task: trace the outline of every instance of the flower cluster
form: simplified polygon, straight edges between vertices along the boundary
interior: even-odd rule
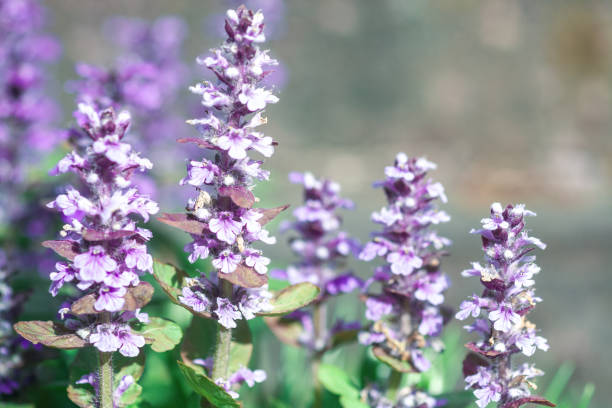
[[[80,140],[80,146],[60,160],[52,174],[71,172],[77,173],[90,193],[85,195],[71,185],[47,206],[61,212],[67,222],[62,231],[63,241],[54,241],[48,246],[67,257],[68,261],[57,262],[55,271],[49,275],[52,281],[50,292],[54,297],[65,283],[70,282],[83,292],[93,294],[95,299],[93,306],[95,312],[113,312],[111,320],[96,324],[87,331],[87,340],[103,352],[118,351],[127,356],[134,356],[144,344],[144,338],[132,334],[125,320],[134,316],[133,312],[120,313],[124,307],[126,294],[140,283],[139,276],[146,272],[151,272],[153,262],[145,244],[151,237],[151,231],[137,226],[131,215],[136,214],[148,221],[150,215],[158,212],[157,204],[131,186],[130,178],[135,171],[144,171],[152,167],[151,162],[133,151],[131,146],[123,141],[130,123],[130,114],[124,111],[116,115],[112,107],[98,112],[92,105],[80,104],[75,116],[80,128],[73,131],[73,138]],[[90,323],[89,319],[80,321]]]
[[[443,293],[449,286],[449,279],[440,269],[440,257],[444,254],[443,249],[450,244],[449,240],[438,235],[429,226],[449,221],[450,217],[443,211],[437,210],[436,199],[446,202],[443,186],[427,178],[427,172],[437,166],[423,158],[409,158],[401,152],[396,158],[395,164],[385,168],[386,180],[376,184],[384,189],[389,205],[372,214],[372,221],[383,226],[383,230],[374,234],[372,240],[366,244],[359,256],[363,261],[370,261],[377,257],[383,257],[387,263],[376,268],[374,274],[368,283],[379,282],[383,285],[380,294],[368,294],[366,301],[366,318],[373,322],[369,331],[360,332],[359,339],[362,344],[381,346],[385,353],[409,363],[414,370],[421,372],[429,369],[430,363],[423,354],[423,348],[430,346],[439,351],[443,345],[437,340],[447,319],[442,306],[444,299]]]
[[[258,241],[271,244],[276,242],[261,225],[267,222],[264,210],[251,208],[255,200],[252,191],[256,180],[268,180],[269,172],[261,168],[262,161],[250,158],[248,153],[255,151],[267,158],[273,154],[275,142],[255,129],[265,123],[262,112],[267,105],[278,101],[271,91],[258,85],[269,72],[266,67],[276,64],[266,51],[262,51],[257,45],[265,40],[263,29],[263,15],[242,8],[227,11],[226,30],[229,39],[219,48],[211,50],[211,55],[198,61],[215,74],[217,81],[199,83],[189,89],[201,97],[201,103],[206,108],[204,118],[189,120],[201,133],[202,137],[183,140],[214,152],[214,158],[190,161],[187,166],[187,176],[180,182],[195,187],[198,191],[197,199],[190,200],[187,206],[190,219],[200,224],[202,233],[193,233],[193,229],[184,229],[190,232],[193,240],[185,249],[190,253],[189,259],[192,263],[200,259],[212,258],[212,264],[219,278],[234,281],[231,276],[244,273],[265,277],[270,260],[250,245]],[[190,302],[194,299],[193,294],[206,298],[208,303],[214,306],[219,322],[229,328],[234,326],[234,320],[243,317],[248,320],[256,310],[245,311],[236,301],[243,298],[241,293],[230,298],[219,299],[200,279],[193,286],[182,289],[184,302]],[[258,302],[264,308],[266,302]]]
[[[23,363],[21,352],[22,350],[20,338],[15,335],[12,327],[19,309],[23,300],[23,297],[16,295],[9,284],[8,280],[11,274],[9,267],[9,262],[4,251],[0,250],[0,395],[5,394],[11,394],[18,389],[21,381],[21,376],[20,369]]]
[[[241,367],[236,371],[229,375],[227,379],[220,378],[214,381],[219,385],[222,386],[227,393],[233,398],[238,399],[239,395],[235,390],[240,388],[244,383],[250,388],[254,387],[255,384],[264,382],[267,378],[267,375],[265,371],[260,369],[251,370],[246,367]],[[202,359],[198,358],[193,361],[193,363],[202,366],[206,371],[207,375],[212,376],[213,358]]]
[[[51,125],[59,115],[58,105],[45,93],[46,78],[49,64],[59,56],[60,50],[59,42],[43,31],[46,20],[45,11],[37,0],[0,0],[0,222],[5,222],[19,216],[23,208],[23,204],[19,202],[20,193],[23,189],[27,165],[39,158],[33,152],[50,150],[61,140],[63,133]]]
[[[412,387],[405,387],[398,391],[398,395],[396,397],[396,402],[393,402],[387,398],[381,390],[374,386],[370,386],[363,390],[362,391],[362,397],[369,407],[376,408],[433,408],[439,406],[437,400],[425,392],[416,389]]]
[[[282,229],[291,229],[299,235],[290,239],[290,245],[294,253],[299,257],[299,261],[283,271],[274,270],[276,277],[287,280],[291,284],[309,282],[321,288],[321,294],[315,302],[315,308],[320,307],[329,297],[351,292],[363,287],[363,281],[351,272],[338,273],[343,266],[348,255],[359,253],[359,242],[349,237],[347,233],[338,231],[342,221],[337,210],[354,208],[352,201],[340,197],[340,185],[333,181],[315,178],[311,173],[291,173],[289,177],[291,182],[304,186],[304,204],[292,211],[296,221],[284,223]],[[303,310],[293,313],[289,318],[300,319],[304,330],[301,335],[300,342],[309,349],[319,351],[330,342],[332,336],[340,330],[355,330],[360,328],[357,323],[347,323],[340,321],[334,325],[333,330],[329,331],[324,320],[315,323],[311,312]],[[323,327],[315,327],[316,323]]]
[[[464,364],[467,388],[473,388],[480,408],[485,407],[491,402],[496,402],[502,407],[517,407],[523,403],[530,402],[530,379],[543,373],[530,364],[523,364],[513,368],[511,361],[512,355],[521,353],[529,357],[538,349],[546,351],[548,347],[547,340],[537,334],[536,326],[525,317],[541,299],[535,296],[534,277],[541,270],[535,263],[535,256],[529,254],[536,248],[545,249],[546,245],[538,239],[530,236],[525,228],[524,217],[536,215],[521,205],[503,207],[499,202],[491,205],[491,216],[482,220],[482,229],[470,231],[481,236],[486,264],[473,263],[472,268],[464,271],[463,276],[474,276],[480,279],[485,288],[481,296],[475,294],[461,304],[456,319],[464,320],[471,316],[476,320],[465,329],[480,334],[482,340],[466,345],[474,354],[469,355]]]
[[[179,297],[179,301],[193,310],[199,313],[208,313],[214,315],[221,325],[227,328],[234,328],[237,326],[236,321],[243,318],[249,320],[255,317],[255,313],[268,310],[272,307],[269,302],[272,296],[264,287],[260,288],[245,288],[238,286],[234,287],[231,296],[224,296],[220,291],[220,287],[217,273],[213,271],[209,279],[203,274],[182,289],[182,293]]]

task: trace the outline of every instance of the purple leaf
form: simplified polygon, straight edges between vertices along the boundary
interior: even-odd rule
[[[176,140],[178,141],[176,142],[184,144],[187,143],[191,143],[195,144],[199,147],[205,149],[219,149],[218,147],[204,140],[197,138],[180,138]]]
[[[243,186],[221,186],[218,191],[219,195],[229,197],[234,203],[240,207],[245,208],[251,208],[255,202],[255,198],[252,192]]]
[[[101,230],[85,229],[82,235],[84,240],[91,241],[107,241],[121,238],[130,236],[136,234],[136,232],[127,230],[107,231]]]
[[[72,261],[80,253],[78,244],[74,241],[66,240],[50,240],[42,242],[42,246],[51,249],[61,256]]]
[[[63,349],[71,349],[82,348],[88,343],[75,334],[69,331],[62,325],[49,321],[23,321],[15,324],[14,328],[16,332],[29,341],[34,344],[40,343],[46,346]]]
[[[265,225],[272,220],[281,212],[285,210],[290,206],[288,205],[285,205],[277,207],[268,209],[259,208],[255,209],[257,211],[263,214],[263,217],[258,220],[259,224],[263,226]]]
[[[475,343],[470,342],[465,344],[465,347],[470,350],[478,354],[488,357],[492,358],[497,357],[505,353],[493,350],[483,350],[478,347]]]
[[[229,274],[221,273],[218,274],[219,278],[223,279],[232,283],[239,286],[247,288],[257,288],[265,285],[268,281],[267,275],[262,275],[256,272],[253,268],[240,264],[235,271]]]
[[[197,235],[201,235],[208,230],[207,224],[192,218],[188,214],[182,213],[174,213],[176,214],[162,213],[157,219],[161,222],[171,226],[182,230],[191,234]]]
[[[541,405],[555,408],[556,404],[555,404],[542,397],[538,396],[530,396],[528,397],[524,397],[514,401],[502,405],[502,408],[518,408],[523,405],[528,404],[528,403]]]

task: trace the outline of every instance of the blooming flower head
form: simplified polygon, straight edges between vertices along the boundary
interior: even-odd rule
[[[69,260],[56,263],[56,270],[49,275],[52,281],[50,292],[54,297],[66,283],[72,283],[85,294],[94,295],[93,308],[96,312],[111,312],[111,321],[99,324],[81,318],[89,333],[88,341],[101,351],[111,352],[117,351],[126,356],[136,356],[144,343],[144,338],[132,334],[129,326],[125,321],[126,315],[119,314],[124,308],[126,294],[140,284],[140,275],[152,270],[152,257],[147,252],[145,243],[152,237],[150,231],[136,226],[135,216],[139,216],[146,220],[158,211],[157,204],[133,187],[130,180],[134,172],[151,169],[151,163],[133,150],[130,144],[124,141],[130,122],[130,115],[125,111],[116,114],[113,108],[97,110],[95,106],[81,103],[75,115],[79,128],[72,131],[72,137],[77,148],[60,161],[52,172],[56,174],[68,172],[76,173],[82,180],[84,187],[82,192],[70,186],[47,206],[59,210],[68,222],[63,228],[61,241],[51,241],[48,245]]]
[[[353,202],[340,196],[340,185],[334,181],[316,178],[313,174],[292,172],[289,176],[290,181],[303,186],[304,203],[293,211],[295,220],[284,224],[281,228],[295,232],[289,241],[292,250],[298,257],[297,263],[291,265],[285,270],[275,270],[277,277],[283,278],[291,284],[309,282],[319,286],[321,294],[315,303],[315,308],[320,307],[331,297],[361,289],[364,282],[350,271],[344,271],[347,257],[359,251],[359,243],[344,232],[338,230],[341,224],[340,210],[353,208]],[[329,330],[329,328],[315,327],[310,323],[313,318],[311,309],[291,316],[303,322],[308,320],[308,324],[302,324],[304,332],[300,336],[301,344],[312,350],[320,351],[324,347],[328,347],[333,336],[339,330]]]
[[[208,278],[204,275],[183,289],[180,301],[191,309],[212,314],[224,326],[232,329],[241,318],[249,319],[266,308],[268,296],[265,287],[270,259],[264,256],[262,251],[252,246],[259,241],[269,244],[276,242],[262,226],[268,221],[266,210],[252,208],[256,200],[252,191],[257,180],[266,180],[270,173],[261,169],[262,159],[273,154],[275,144],[272,139],[259,131],[258,127],[266,122],[262,115],[265,107],[278,101],[270,89],[262,86],[261,82],[275,63],[258,45],[266,39],[263,30],[263,15],[242,7],[227,12],[225,29],[228,38],[222,46],[211,51],[209,56],[197,60],[215,75],[216,81],[199,83],[189,89],[200,97],[204,110],[201,118],[188,121],[200,132],[201,137],[184,139],[179,142],[190,142],[215,153],[198,160],[190,160],[187,165],[187,175],[180,183],[195,187],[196,197],[188,202],[186,215],[170,215],[183,221],[178,226],[191,234],[192,242],[185,247],[191,263],[201,259],[210,259],[214,270]],[[221,279],[236,285],[230,295],[219,290]],[[239,276],[253,276],[257,284],[241,283]]]
[[[401,152],[396,157],[395,163],[385,168],[386,180],[374,184],[383,188],[388,201],[387,206],[372,214],[372,221],[380,225],[382,230],[372,235],[372,240],[365,245],[359,255],[360,259],[368,261],[381,257],[385,263],[375,268],[374,275],[366,284],[381,283],[381,293],[369,292],[366,296],[366,318],[372,322],[368,330],[360,332],[359,339],[363,344],[376,346],[379,352],[408,363],[414,371],[426,371],[431,364],[421,351],[430,346],[439,351],[443,347],[437,338],[448,318],[448,314],[443,306],[444,294],[449,285],[448,277],[440,270],[440,261],[444,248],[450,244],[449,240],[439,236],[430,227],[451,219],[446,213],[437,208],[436,199],[446,203],[446,196],[441,184],[433,181],[427,177],[428,171],[435,168],[434,164],[423,158],[409,158]]]
[[[530,236],[525,227],[525,217],[536,215],[520,204],[503,207],[500,203],[492,203],[489,217],[481,219],[482,228],[470,232],[480,235],[483,244],[485,266],[474,262],[471,269],[463,271],[464,276],[477,276],[485,288],[481,296],[474,295],[462,303],[456,316],[460,321],[471,317],[476,320],[465,328],[470,332],[480,333],[481,339],[466,346],[472,351],[464,363],[466,387],[473,389],[479,407],[484,408],[491,402],[498,402],[502,407],[523,405],[531,401],[530,379],[543,373],[532,368],[527,375],[525,365],[517,367],[512,364],[512,355],[521,353],[529,357],[538,349],[546,351],[548,347],[546,339],[539,336],[535,325],[527,320],[527,315],[540,300],[535,294],[533,277],[541,270],[535,263],[535,257],[530,253],[537,247],[544,250],[545,246],[539,239]]]

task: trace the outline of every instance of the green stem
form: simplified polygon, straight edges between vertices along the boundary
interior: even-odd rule
[[[388,399],[392,402],[394,402],[398,391],[401,385],[402,379],[402,373],[393,369],[388,381],[387,394]]]
[[[232,334],[231,329],[225,327],[218,323],[217,328],[217,333],[216,344],[214,354],[214,359],[212,377],[213,380],[222,379],[227,379],[229,375],[229,364]],[[233,287],[231,283],[222,279],[221,280],[221,296],[228,298],[231,298]]]
[[[104,352],[98,351],[99,363],[99,383],[98,396],[99,408],[114,408],[113,393],[113,377],[112,356],[112,352]],[[107,312],[100,315],[100,323],[102,324],[110,322],[111,314]]]
[[[314,395],[313,408],[323,408],[323,387],[319,380],[318,375],[319,366],[320,366],[322,358],[322,351],[317,348],[322,346],[325,339],[327,327],[326,310],[325,305],[320,303],[316,303],[313,308],[314,343],[315,347],[314,354],[311,361],[311,365],[313,380]]]

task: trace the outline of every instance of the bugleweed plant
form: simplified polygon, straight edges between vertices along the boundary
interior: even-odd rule
[[[181,329],[172,322],[150,316],[140,311],[150,300],[153,294],[153,286],[139,279],[141,274],[152,271],[152,258],[145,245],[152,235],[150,231],[138,226],[131,215],[137,215],[147,221],[150,215],[158,212],[158,205],[131,185],[130,178],[134,172],[151,169],[151,162],[132,150],[131,146],[123,141],[130,123],[130,114],[125,110],[116,115],[113,107],[98,111],[92,105],[80,104],[75,114],[78,126],[70,132],[77,148],[61,159],[52,172],[56,174],[75,172],[84,186],[84,194],[72,186],[67,186],[64,192],[47,205],[62,214],[66,222],[60,234],[64,239],[42,243],[67,259],[56,263],[56,270],[50,274],[51,284],[49,291],[55,297],[68,282],[78,289],[58,312],[61,322],[43,321],[18,322],[15,326],[16,331],[32,343],[63,349],[83,349],[75,361],[74,373],[82,374],[68,388],[68,395],[73,402],[82,407],[97,406],[103,408],[126,406],[137,401],[140,389],[136,382],[143,371],[144,355],[140,349],[147,343],[151,343],[155,351],[164,351],[173,348],[181,339]],[[128,359],[112,360],[115,352]]]
[[[196,188],[196,196],[187,203],[185,214],[162,214],[159,220],[189,233],[193,241],[185,247],[192,264],[199,259],[211,259],[212,270],[193,278],[167,265],[157,264],[155,277],[172,299],[195,315],[185,338],[180,366],[192,387],[209,403],[215,406],[238,406],[235,400],[239,395],[235,389],[245,382],[251,387],[267,378],[262,370],[251,371],[248,367],[252,348],[247,320],[263,315],[284,314],[307,304],[317,296],[319,289],[310,283],[295,284],[275,296],[267,288],[269,259],[253,245],[258,243],[273,244],[277,242],[263,226],[287,207],[268,209],[252,208],[257,200],[252,191],[257,181],[268,180],[270,172],[261,168],[262,161],[250,158],[253,152],[267,158],[273,154],[276,143],[256,129],[267,122],[262,113],[266,106],[277,102],[278,98],[261,84],[270,67],[277,63],[257,45],[265,41],[263,30],[263,14],[242,7],[228,12],[224,27],[228,37],[225,43],[199,62],[214,73],[216,81],[199,83],[189,89],[200,96],[205,110],[204,117],[188,121],[200,131],[201,138],[179,139],[180,143],[193,143],[209,152],[203,159],[188,161],[187,175],[180,183]]]
[[[347,257],[360,251],[360,244],[344,232],[338,230],[341,225],[340,209],[350,209],[354,206],[353,202],[340,196],[340,184],[329,180],[315,178],[313,174],[307,173],[291,173],[289,178],[292,183],[303,185],[304,204],[293,211],[295,221],[286,223],[282,228],[292,230],[296,236],[290,237],[290,245],[295,254],[299,257],[299,261],[283,270],[274,271],[277,278],[288,281],[291,285],[309,281],[320,289],[320,295],[309,308],[298,310],[282,318],[268,318],[267,323],[280,340],[288,344],[305,348],[310,353],[313,376],[317,379],[318,368],[325,353],[356,339],[356,335],[361,326],[360,321],[348,322],[340,319],[333,321],[328,315],[329,303],[332,298],[361,289],[364,282],[352,272],[344,270]],[[322,387],[316,383],[314,407],[319,407],[322,403]]]
[[[7,284],[15,268],[10,255],[18,239],[1,236],[0,263],[0,398],[21,403],[29,399],[29,390],[39,388],[42,401],[57,388],[80,408],[150,408],[156,384],[167,393],[165,406],[193,408],[267,408],[306,407],[381,408],[518,408],[527,404],[588,408],[594,390],[589,384],[580,396],[562,392],[571,374],[564,364],[541,397],[532,394],[534,377],[544,374],[526,359],[549,346],[526,316],[541,301],[535,294],[533,277],[540,271],[531,252],[546,245],[527,234],[524,218],[534,214],[521,205],[503,207],[496,202],[476,233],[482,240],[485,264],[476,263],[462,275],[478,277],[485,290],[470,297],[454,312],[443,303],[451,282],[441,264],[451,242],[434,230],[451,219],[438,205],[447,201],[443,186],[428,176],[437,166],[426,159],[398,153],[393,164],[384,168],[385,179],[374,184],[383,191],[387,204],[370,216],[377,227],[364,246],[342,229],[342,210],[353,208],[353,202],[340,196],[340,184],[306,173],[291,173],[288,180],[303,187],[303,200],[281,226],[297,259],[283,266],[262,249],[276,243],[268,224],[289,207],[260,208],[257,187],[271,178],[263,162],[274,154],[278,143],[262,132],[265,109],[280,101],[270,79],[278,64],[262,46],[266,42],[263,13],[242,6],[227,11],[224,22],[225,42],[196,61],[207,70],[208,79],[188,88],[199,98],[199,116],[178,127],[173,104],[187,72],[179,54],[186,28],[180,19],[161,18],[152,23],[117,18],[105,27],[122,49],[117,64],[109,69],[79,63],[79,80],[69,83],[77,98],[76,126],[67,132],[70,151],[50,173],[79,179],[61,189],[47,207],[60,213],[63,224],[59,238],[42,244],[64,258],[49,272],[51,295],[64,300],[54,320],[15,321],[24,297]],[[43,21],[36,2],[28,0],[0,0],[0,69],[2,84],[0,107],[0,219],[13,222],[22,211],[24,147],[36,146],[41,138],[52,145],[60,134],[49,126],[50,109],[42,87],[42,63],[52,59],[53,42],[39,32]],[[150,171],[154,163],[140,155],[171,134],[188,158],[186,176],[177,184],[191,195],[186,204],[137,177]],[[157,190],[160,200],[186,207],[180,213],[163,213],[156,219],[189,235],[183,252],[163,227],[150,230],[142,227],[160,208],[147,192]],[[33,344],[73,351],[50,354],[58,357],[40,364],[39,378],[23,368],[22,348]],[[466,358],[458,330],[444,329],[454,314],[457,320],[475,319],[464,329],[481,337],[467,344],[469,352]],[[346,267],[353,256],[373,265],[365,280]],[[184,271],[152,255],[152,251],[163,246],[163,255],[184,260]],[[298,347],[272,356],[265,352],[280,345],[267,331],[271,331],[281,342]],[[355,304],[362,321],[345,321],[337,317]],[[262,368],[278,363],[279,355],[289,372],[266,372]],[[143,311],[146,305],[152,314],[171,313],[185,327]],[[337,363],[348,355],[359,377]],[[264,381],[270,377],[284,380],[280,392]],[[165,169],[180,165],[162,156],[159,161]],[[282,16],[282,2],[264,2]],[[464,373],[466,391],[452,389]],[[153,299],[153,284],[158,284],[164,293]],[[56,378],[62,369],[69,369],[68,378]],[[152,369],[143,376],[146,356]],[[261,338],[270,340],[261,347],[253,347]],[[304,367],[291,365],[303,358]]]

